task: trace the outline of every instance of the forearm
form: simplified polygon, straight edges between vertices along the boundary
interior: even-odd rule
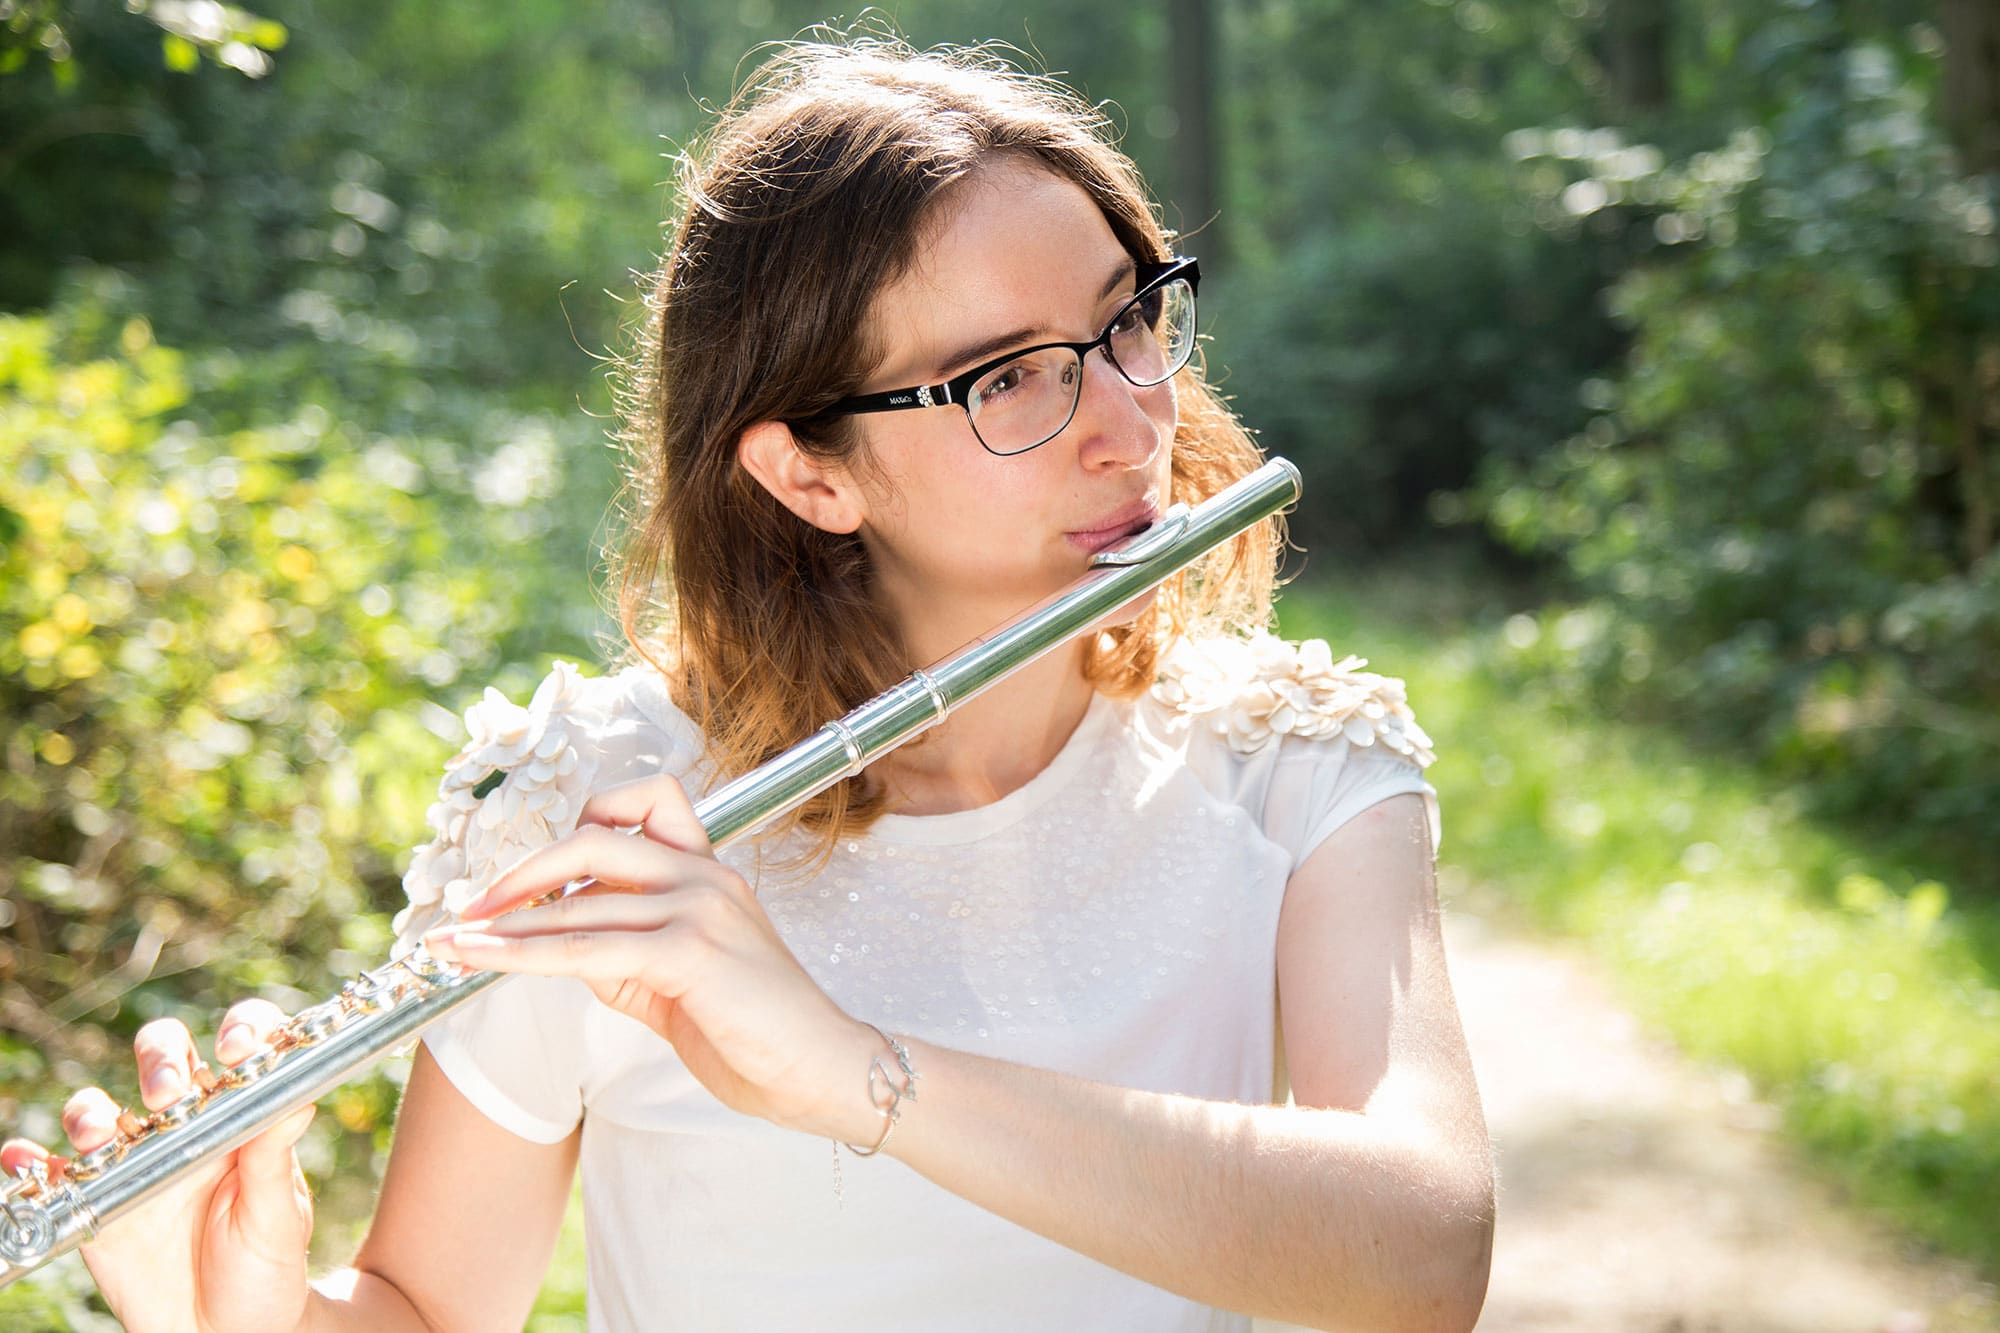
[[[1366,1115],[1322,1109],[1240,1105],[1123,1089],[912,1042],[921,1101],[907,1105],[887,1151],[945,1188],[1017,1223],[1143,1280],[1222,1308],[1324,1327],[1380,1329],[1470,1327],[1483,1299],[1492,1219],[1491,1177],[1483,1143],[1453,1142],[1448,1134],[1394,1134]]]
[[[377,1275],[351,1268],[338,1270],[314,1281],[309,1289],[307,1311],[299,1333],[435,1333],[437,1328],[424,1319],[410,1300],[393,1283]]]

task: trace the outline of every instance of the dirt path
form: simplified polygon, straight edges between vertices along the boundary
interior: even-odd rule
[[[1772,1131],[1775,1116],[1735,1080],[1691,1067],[1668,1046],[1645,1035],[1582,956],[1508,934],[1460,908],[1448,921],[1451,963],[1496,1147],[1501,1185],[1495,1263],[1481,1333],[1988,1333],[2000,1329],[2000,1297],[1963,1266],[1924,1257],[1841,1205],[1832,1190],[1803,1174]]]

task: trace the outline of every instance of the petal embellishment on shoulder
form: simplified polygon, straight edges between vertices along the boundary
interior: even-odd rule
[[[1336,662],[1324,639],[1294,644],[1265,632],[1250,638],[1182,639],[1165,655],[1152,697],[1175,713],[1204,723],[1239,753],[1254,753],[1288,734],[1305,739],[1343,737],[1356,747],[1380,746],[1422,767],[1435,761],[1431,740],[1414,719],[1402,680],[1365,671],[1366,660],[1350,654]]]
[[[448,765],[428,819],[436,839],[418,850],[402,880],[411,907],[396,917],[397,955],[408,951],[425,930],[447,919],[513,861],[571,831],[597,775],[595,753],[579,751],[577,742],[591,732],[591,725],[577,716],[586,683],[574,665],[559,661],[523,708],[492,687],[465,714],[468,743]]]

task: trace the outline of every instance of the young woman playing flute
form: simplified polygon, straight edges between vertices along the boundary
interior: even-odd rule
[[[1252,1314],[1339,1329],[1469,1329],[1483,1301],[1494,1212],[1489,1148],[1440,944],[1427,742],[1394,682],[1267,634],[1278,536],[1265,525],[961,709],[940,728],[823,795],[772,836],[713,855],[688,800],[1077,578],[1094,553],[1255,468],[1259,455],[1193,360],[1198,265],[1172,248],[1134,169],[1072,93],[981,56],[858,42],[791,46],[762,69],[684,165],[680,210],[626,385],[635,487],[621,593],[631,664],[594,681],[560,666],[525,709],[492,696],[469,713],[472,741],[447,774],[398,929],[445,959],[521,974],[435,1026],[415,1056],[373,1225],[351,1267],[307,1281],[311,1204],[291,1151],[310,1113],[294,1115],[85,1247],[92,1273],[131,1330],[492,1330],[519,1326],[535,1300],[576,1175],[582,1174],[593,1329],[1245,1330]],[[160,1021],[137,1039],[144,1105],[163,1107],[187,1090],[201,1060],[186,1027]],[[215,1055],[239,1060],[282,1020],[271,1004],[247,1000],[225,1015]],[[110,1136],[119,1108],[95,1088],[71,1100],[64,1125],[78,1151]],[[585,875],[595,886],[548,905],[523,906]],[[13,1142],[9,1166],[44,1150]]]

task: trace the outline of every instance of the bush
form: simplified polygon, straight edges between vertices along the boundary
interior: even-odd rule
[[[1563,447],[1531,466],[1493,469],[1484,498],[1494,526],[1518,547],[1557,555],[1596,604],[1568,622],[1563,660],[1546,663],[1761,757],[1830,812],[1872,814],[1964,859],[1992,887],[1991,832],[2000,822],[2000,560],[1994,556],[1993,502],[2000,491],[1990,404],[2000,390],[2000,272],[1996,272],[1995,181],[1962,177],[1929,123],[1926,94],[1887,49],[1859,44],[1833,62],[1817,56],[1800,95],[1768,132],[1750,130],[1677,164],[1606,131],[1518,135],[1515,140],[1555,218],[1616,209],[1650,222],[1661,249],[1612,289],[1613,308],[1634,339],[1623,373],[1585,388],[1594,418]]]
[[[228,1002],[259,993],[290,1009],[325,996],[348,974],[384,961],[399,872],[459,731],[456,716],[436,702],[500,678],[517,688],[537,664],[502,671],[512,636],[533,631],[575,650],[550,602],[591,607],[579,578],[532,558],[557,508],[558,431],[544,418],[493,413],[458,423],[469,438],[364,433],[337,400],[299,396],[283,411],[227,356],[188,357],[157,344],[146,318],[119,308],[115,284],[70,299],[49,317],[0,317],[0,771],[0,1014],[0,1125],[49,1143],[60,1139],[55,1112],[71,1090],[97,1080],[135,1105],[127,1042],[143,1021],[174,1014],[205,1034]],[[305,1151],[365,1207],[395,1095],[381,1074],[338,1093]]]

